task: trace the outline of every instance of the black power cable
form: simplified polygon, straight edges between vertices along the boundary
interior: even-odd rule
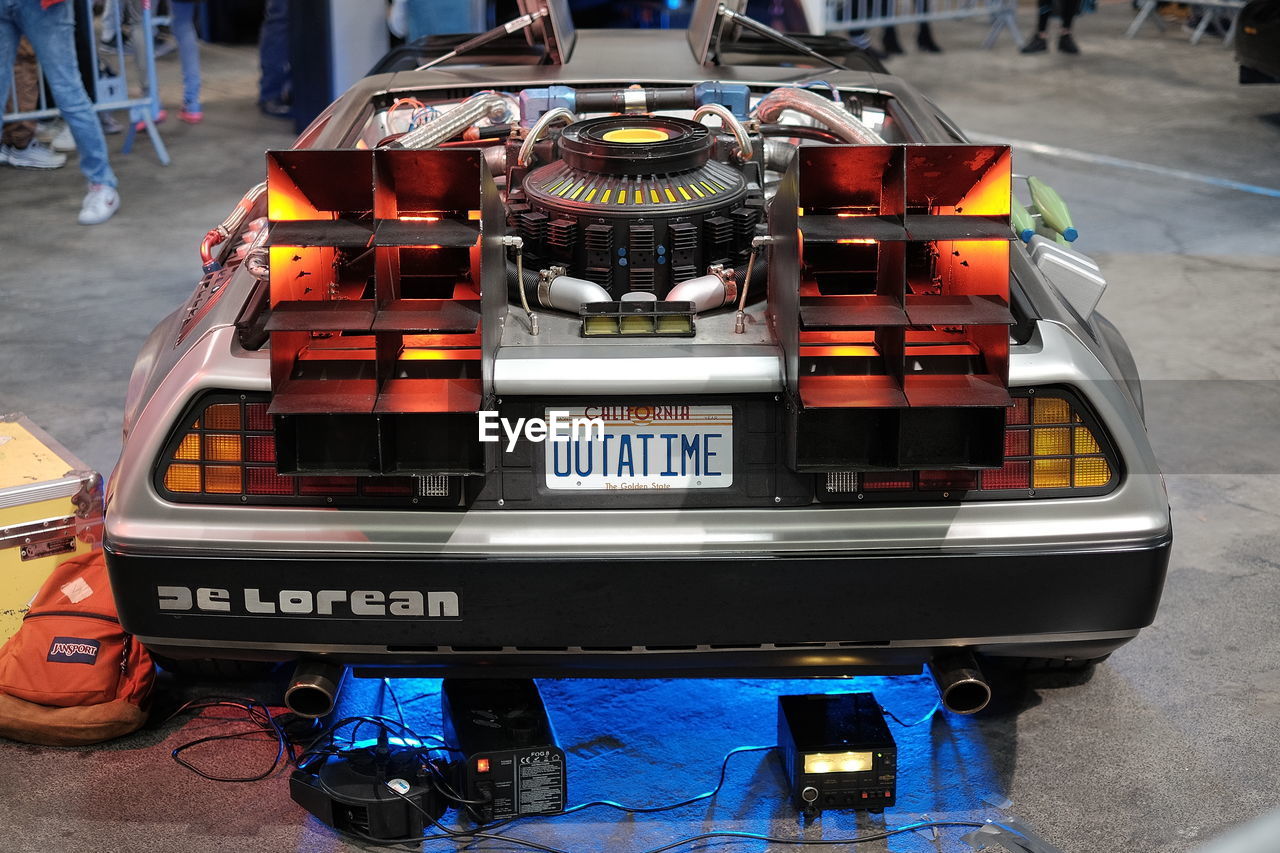
[[[917,726],[927,722],[933,718],[941,708],[941,702],[939,699],[928,712],[921,718],[910,723],[904,722],[895,714],[887,708],[882,708],[883,714],[891,719],[899,725],[905,728],[909,728]]]
[[[840,839],[821,839],[787,838],[754,833],[731,831],[713,831],[683,838],[644,852],[645,853],[660,853],[706,840],[728,838],[761,841],[772,844],[811,846],[853,845],[886,839],[901,834],[936,827],[940,828],[949,827],[979,828],[988,824],[983,822],[973,821],[923,821],[864,835]]]
[[[571,814],[589,808],[603,806],[629,813],[657,813],[676,809],[716,796],[725,784],[728,764],[731,757],[740,753],[770,751],[777,749],[775,745],[765,746],[737,747],[728,752],[722,760],[719,779],[715,787],[708,791],[677,802],[655,806],[627,806],[612,801],[600,800],[584,803],[567,808],[562,814]]]
[[[226,782],[254,782],[263,780],[275,774],[282,764],[292,764],[295,760],[294,750],[296,741],[308,732],[296,730],[314,726],[315,722],[286,710],[275,713],[264,703],[250,699],[213,696],[188,701],[168,715],[161,723],[166,723],[183,714],[194,712],[198,714],[213,708],[232,708],[244,711],[247,720],[253,727],[232,732],[205,736],[179,745],[171,751],[171,756],[177,763],[209,781]],[[267,738],[276,741],[277,751],[271,763],[263,772],[244,776],[224,776],[203,770],[185,756],[188,751],[208,743],[249,738]]]
[[[300,768],[348,751],[335,746],[341,730],[352,727],[349,739],[353,744],[361,726],[374,725],[384,737],[395,737],[422,753],[436,792],[474,816],[470,806],[487,802],[465,799],[453,787],[436,760],[430,760],[431,751],[450,751],[437,735],[420,736],[403,721],[403,710],[392,692],[401,720],[378,716],[360,715],[340,719],[310,739],[301,752],[295,753],[303,734],[290,734],[301,724],[314,726],[316,721],[298,717],[287,711],[274,715],[266,705],[255,700],[211,697],[188,702],[168,716],[166,722],[183,713],[221,707],[242,709],[255,728],[200,738],[173,749],[173,759],[202,777],[213,781],[232,782],[258,781],[270,777],[286,761]],[[773,751],[777,746],[754,746],[731,749],[723,758],[717,783],[711,790],[671,803],[653,806],[630,806],[607,800],[595,800],[569,807],[560,814],[511,818],[467,829],[454,829],[443,824],[418,803],[388,785],[387,789],[423,814],[438,833],[395,839],[382,839],[353,830],[348,834],[377,847],[420,846],[423,842],[447,840],[456,844],[469,844],[477,840],[497,841],[547,853],[566,853],[570,852],[524,838],[496,833],[498,829],[523,820],[560,817],[596,807],[605,807],[633,814],[645,814],[669,811],[715,797],[725,785],[729,760],[739,753]],[[262,773],[244,777],[224,777],[203,771],[182,756],[184,751],[210,741],[266,736],[277,741],[277,753],[270,767]],[[817,846],[855,845],[885,839],[905,833],[934,828],[980,828],[992,822],[939,820],[918,822],[859,836],[836,839],[791,838],[733,830],[710,831],[677,839],[643,853],[661,853],[705,841],[730,839],[780,845]],[[922,719],[906,724],[887,709],[884,714],[906,728],[921,724],[934,717],[940,705],[936,704]]]

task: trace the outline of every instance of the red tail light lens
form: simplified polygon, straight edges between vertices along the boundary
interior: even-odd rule
[[[368,506],[440,509],[460,505],[461,488],[459,478],[441,475],[388,477],[366,476],[282,475],[277,471],[274,426],[265,395],[216,393],[205,396],[187,412],[156,467],[155,487],[165,497],[176,502],[223,503],[258,505]]]
[[[962,499],[980,500],[1042,498],[1102,494],[1116,486],[1118,465],[1098,422],[1075,395],[1063,389],[1011,389],[1015,396],[1014,405],[1007,410],[1003,466],[999,469],[877,472],[869,473],[833,472],[828,475],[826,489],[819,493],[822,500],[839,501],[839,495],[857,495],[857,499],[905,500]]]

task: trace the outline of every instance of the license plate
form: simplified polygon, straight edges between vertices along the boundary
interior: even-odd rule
[[[603,438],[597,429],[574,440],[545,442],[546,486],[556,490],[675,490],[730,487],[733,482],[733,411],[731,406],[654,406],[593,406],[559,409],[568,412],[570,418],[600,418],[604,423]]]

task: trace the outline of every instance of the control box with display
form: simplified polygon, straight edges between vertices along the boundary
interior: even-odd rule
[[[882,708],[871,693],[781,695],[778,708],[778,739],[793,801],[797,809],[811,814],[827,809],[862,809],[879,811],[896,804],[897,748],[885,722]]]

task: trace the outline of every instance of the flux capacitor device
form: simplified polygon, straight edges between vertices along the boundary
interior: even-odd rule
[[[794,805],[803,812],[813,814],[826,809],[864,809],[878,812],[896,803],[896,745],[885,721],[882,708],[870,692],[780,696],[778,708],[778,739]]]

